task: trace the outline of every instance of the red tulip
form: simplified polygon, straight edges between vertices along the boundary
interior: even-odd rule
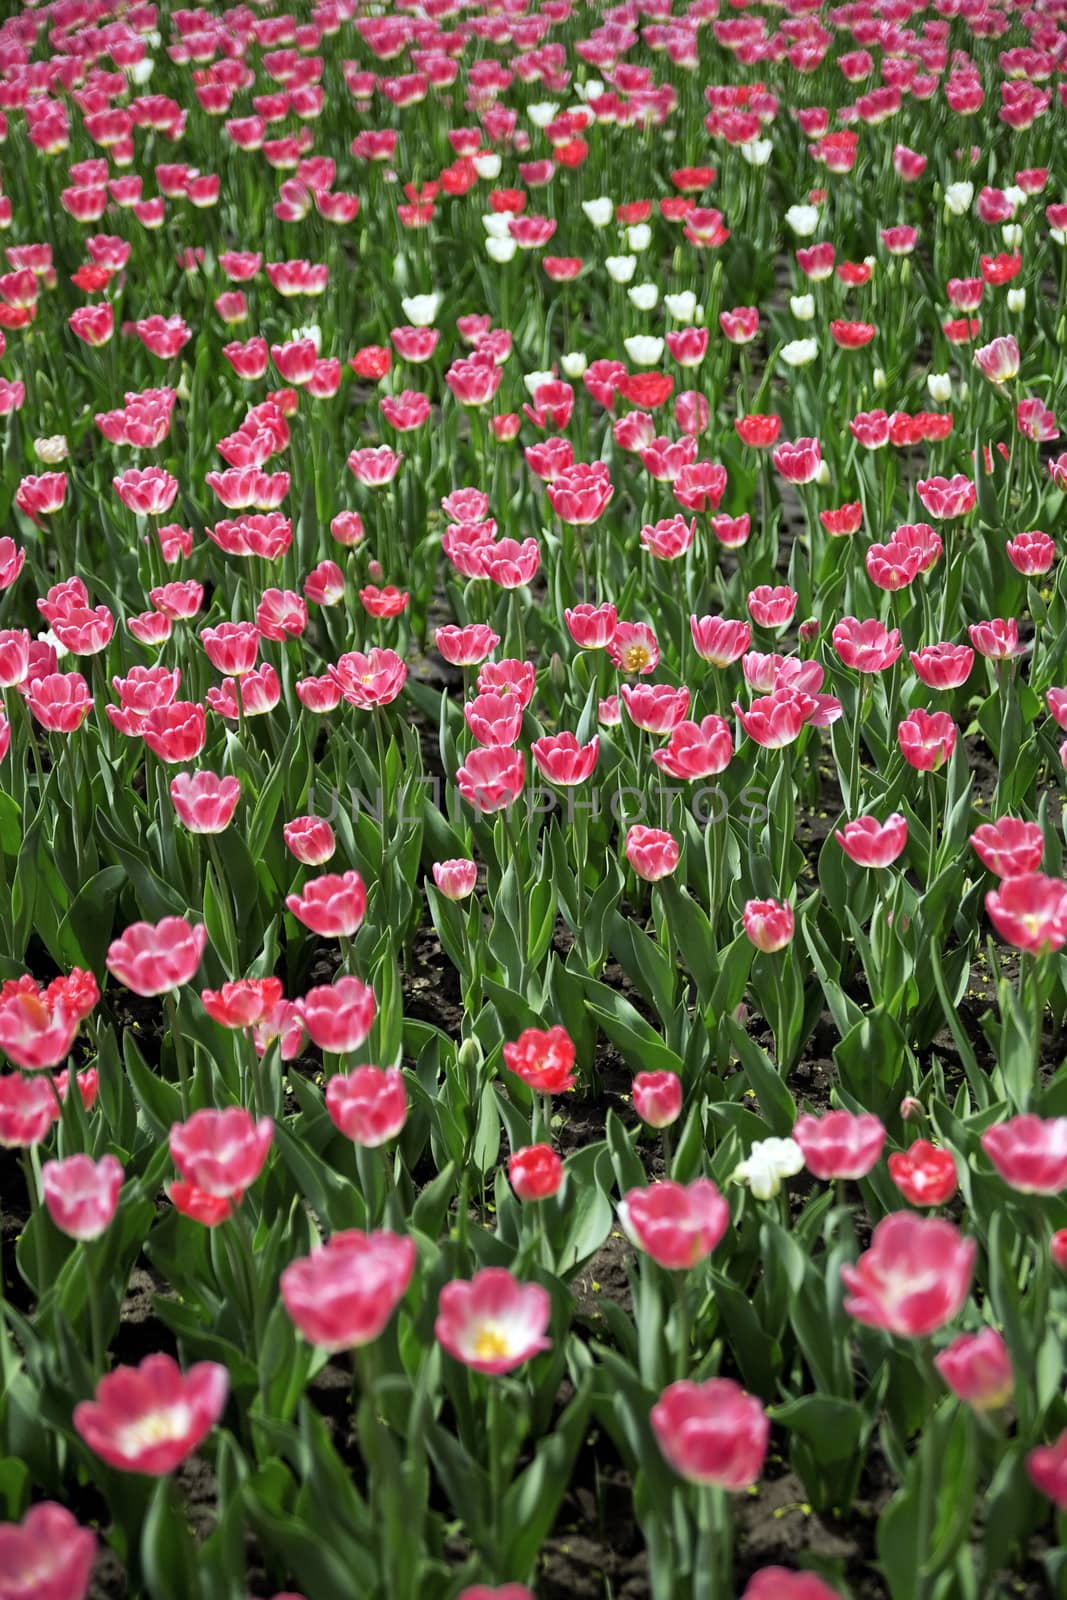
[[[535,1600],[534,1592],[521,1583],[508,1583],[500,1586],[494,1586],[478,1584],[464,1588],[458,1596],[458,1600]]]
[[[786,585],[760,585],[748,594],[747,603],[749,611],[757,625],[770,629],[786,627],[792,619],[796,609],[798,594]]]
[[[0,1074],[0,1148],[28,1149],[41,1142],[48,1134],[57,1115],[56,1100],[49,1083],[41,1078],[24,1078],[19,1073]]]
[[[513,696],[507,696],[485,691],[464,705],[464,716],[468,727],[479,744],[485,747],[511,747],[517,741],[522,727],[523,705]]]
[[[522,1284],[507,1269],[490,1267],[479,1271],[471,1281],[452,1280],[440,1292],[435,1334],[442,1347],[456,1360],[477,1371],[493,1376],[510,1372],[551,1345],[545,1335],[552,1307],[548,1293],[538,1284]]]
[[[97,1539],[92,1531],[79,1525],[72,1513],[57,1503],[45,1501],[30,1507],[21,1523],[0,1523],[0,1595],[5,1600],[86,1600],[97,1550]]]
[[[762,901],[753,900],[746,902],[743,913],[743,926],[748,939],[763,953],[774,953],[782,949],[791,942],[794,932],[794,916],[791,904],[770,899]]]
[[[335,980],[333,984],[312,988],[299,1004],[304,1023],[313,1042],[329,1053],[340,1054],[357,1049],[366,1039],[375,1018],[376,1006],[374,992],[355,977],[345,976]]]
[[[818,476],[821,462],[821,449],[819,439],[802,438],[792,442],[781,442],[772,453],[772,461],[779,474],[790,483],[803,485],[812,482]]]
[[[690,628],[695,650],[701,658],[720,668],[730,665],[741,657],[750,646],[752,635],[751,627],[747,622],[711,616],[698,619],[690,615]]]
[[[506,1067],[538,1094],[554,1094],[568,1091],[574,1084],[575,1047],[563,1026],[555,1025],[547,1030],[531,1028],[521,1033],[517,1041],[504,1043],[503,1056]]]
[[[187,702],[174,702],[167,706],[154,708],[144,720],[141,730],[146,746],[163,761],[169,764],[177,764],[195,760],[206,742],[206,717],[203,705]]]
[[[707,1257],[722,1239],[730,1220],[729,1207],[712,1180],[701,1178],[686,1186],[672,1181],[658,1182],[645,1189],[633,1189],[625,1194],[619,1204],[620,1221],[629,1239],[660,1265],[671,1270],[686,1270]]]
[[[893,1182],[912,1205],[933,1207],[945,1203],[955,1192],[958,1186],[958,1175],[954,1159],[949,1151],[921,1139],[913,1142],[905,1151],[895,1152],[888,1157],[887,1166]]]
[[[597,521],[612,498],[614,489],[606,463],[598,462],[592,465],[576,464],[563,470],[547,487],[548,497],[557,516],[566,524],[585,527]]]
[[[817,701],[811,696],[791,688],[776,689],[771,695],[753,701],[747,712],[735,702],[734,710],[746,734],[756,743],[767,748],[781,748],[796,741],[805,725],[817,710]]]
[[[957,728],[947,713],[929,713],[917,708],[898,724],[898,739],[902,753],[910,765],[920,771],[936,771],[950,756],[955,746]]]
[[[758,1479],[765,1459],[770,1427],[769,1419],[760,1402],[728,1378],[714,1378],[701,1383],[683,1381],[670,1384],[652,1408],[651,1423],[661,1452],[674,1471],[688,1482],[737,1492],[750,1488]]]
[[[286,1311],[305,1339],[320,1349],[335,1353],[372,1343],[381,1334],[407,1290],[416,1263],[415,1241],[386,1231],[364,1233],[354,1229],[337,1233],[306,1256],[292,1261],[280,1274],[280,1289]]]
[[[661,1129],[673,1124],[680,1115],[682,1107],[682,1084],[676,1074],[668,1070],[638,1073],[633,1082],[633,1098],[635,1110],[642,1121],[652,1128]]]
[[[1034,871],[1003,878],[997,888],[986,894],[985,905],[991,921],[1000,937],[1020,950],[1037,955],[1060,949],[1067,940],[1067,884]]]
[[[561,1159],[549,1145],[539,1144],[515,1150],[509,1158],[508,1167],[509,1182],[521,1202],[537,1202],[555,1195],[560,1189],[563,1179],[563,1168]]]
[[[76,672],[52,673],[39,677],[28,676],[21,687],[30,710],[38,722],[48,731],[70,734],[80,727],[93,703],[85,677]]]
[[[900,813],[894,812],[881,824],[873,816],[864,816],[846,823],[843,830],[835,830],[835,837],[849,859],[861,866],[871,868],[885,868],[899,857],[907,842],[908,832],[906,819]]]
[[[1000,879],[1035,873],[1040,866],[1044,850],[1044,838],[1040,825],[1006,817],[995,822],[983,824],[971,835],[971,844],[982,863]]]
[[[725,770],[733,755],[733,741],[729,726],[723,718],[713,714],[703,718],[700,723],[683,721],[672,729],[666,748],[653,751],[653,759],[662,770],[678,780],[693,780],[715,775]]]
[[[1055,542],[1050,536],[1039,530],[1020,533],[1006,542],[1006,551],[1013,566],[1025,576],[1043,575],[1049,571],[1055,559]]]
[[[402,1075],[396,1067],[384,1070],[366,1064],[332,1077],[327,1081],[325,1096],[327,1110],[333,1123],[345,1137],[362,1147],[375,1148],[386,1143],[401,1131],[407,1116],[407,1098]]]
[[[307,881],[301,891],[287,896],[286,907],[305,926],[323,938],[351,938],[363,923],[366,907],[366,892],[360,874],[353,869],[341,874],[325,874]]]
[[[231,1106],[224,1110],[203,1109],[194,1113],[186,1122],[174,1124],[170,1129],[169,1142],[171,1156],[183,1179],[207,1194],[234,1200],[244,1194],[255,1182],[263,1168],[273,1139],[273,1123],[268,1116],[256,1121],[243,1107]]]
[[[1052,1445],[1039,1447],[1031,1451],[1026,1458],[1027,1472],[1034,1486],[1061,1510],[1067,1509],[1067,1430],[1065,1430]]]
[[[394,650],[375,647],[369,653],[351,652],[342,655],[336,664],[329,667],[329,674],[340,688],[343,698],[361,709],[371,709],[389,704],[400,694],[407,676],[407,666]]]
[[[844,1302],[845,1311],[861,1322],[905,1338],[926,1338],[957,1316],[969,1293],[977,1247],[974,1240],[963,1238],[952,1223],[939,1219],[924,1219],[907,1212],[895,1212],[882,1219],[874,1231],[871,1244],[855,1264],[841,1267],[841,1277],[849,1293]]]
[[[325,819],[315,816],[300,816],[283,825],[283,836],[287,847],[293,856],[304,865],[315,866],[323,864],[332,857],[336,849],[336,840],[332,827]]]
[[[1007,660],[1020,654],[1018,627],[1016,619],[995,619],[970,625],[968,632],[975,649],[988,658],[996,661]]]
[[[94,1400],[79,1403],[73,1410],[74,1427],[88,1447],[108,1465],[120,1470],[161,1477],[175,1470],[201,1443],[222,1415],[230,1388],[226,1367],[210,1362],[197,1363],[184,1374],[171,1356],[157,1353],[144,1359],[138,1367],[118,1367],[100,1379]]]
[[[149,997],[174,990],[191,979],[198,968],[207,940],[207,929],[202,925],[192,926],[181,917],[166,917],[155,925],[143,922],[133,924],[109,946],[106,963],[109,972],[136,994]]]
[[[525,781],[525,762],[522,753],[501,745],[490,745],[471,752],[456,773],[456,781],[462,796],[467,803],[480,812],[491,813],[511,806],[522,791]]]
[[[549,781],[561,787],[568,787],[583,783],[590,777],[596,765],[599,749],[599,736],[594,736],[586,745],[580,745],[574,733],[564,732],[556,735],[540,737],[532,746],[532,754],[539,771]]]
[[[177,817],[191,833],[216,834],[225,830],[231,822],[241,792],[239,780],[232,776],[221,777],[210,771],[203,770],[198,772],[177,774],[170,784],[170,793]]]
[[[839,1592],[833,1589],[814,1573],[803,1571],[793,1571],[777,1566],[761,1568],[749,1581],[742,1596],[742,1600],[841,1600]]]
[[[106,1154],[95,1163],[88,1155],[76,1154],[65,1159],[44,1162],[41,1173],[43,1197],[50,1216],[56,1227],[69,1237],[83,1241],[96,1239],[104,1232],[114,1216],[125,1174],[122,1166],[114,1156]]]
[[[667,831],[635,824],[628,831],[625,844],[626,857],[637,876],[647,882],[653,883],[671,875],[676,869],[680,856],[679,843]]]
[[[224,983],[220,991],[205,990],[201,991],[201,1001],[209,1015],[222,1026],[233,1029],[249,1027],[259,1023],[272,1012],[282,999],[282,984],[276,977],[258,979],[239,979]]]
[[[435,643],[438,650],[450,664],[462,666],[482,663],[500,643],[500,637],[487,624],[471,624],[465,627],[451,625],[436,629]]]
[[[978,1411],[996,1410],[1008,1403],[1014,1390],[1014,1375],[1010,1356],[1000,1334],[990,1327],[986,1327],[976,1334],[962,1334],[935,1358],[935,1365],[949,1388],[955,1395]]]
[[[82,1015],[61,992],[39,992],[29,979],[24,986],[5,985],[0,992],[0,1048],[15,1065],[26,1071],[38,1071],[56,1066],[69,1055]]]

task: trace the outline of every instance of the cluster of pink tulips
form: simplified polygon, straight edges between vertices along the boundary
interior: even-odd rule
[[[26,0],[0,20],[0,1600],[610,1600],[996,1600],[1067,1593],[1067,832],[1067,587],[1059,557],[1067,492],[1067,15],[1061,2],[754,0],[266,0],[182,9],[158,0]]]

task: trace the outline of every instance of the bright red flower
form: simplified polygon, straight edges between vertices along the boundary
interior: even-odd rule
[[[524,1203],[538,1202],[554,1195],[559,1191],[563,1180],[563,1168],[561,1159],[549,1145],[540,1144],[519,1149],[512,1153],[508,1162],[508,1178],[517,1197]]]
[[[524,1031],[516,1041],[504,1043],[503,1056],[506,1067],[538,1094],[555,1094],[565,1092],[574,1086],[575,1047],[565,1029],[558,1024],[546,1030],[531,1028]]]
[[[383,1070],[371,1065],[364,1065],[330,1078],[326,1083],[325,1100],[330,1118],[343,1135],[361,1147],[376,1148],[388,1142],[401,1131],[407,1116],[407,1097],[402,1075],[396,1067]]]

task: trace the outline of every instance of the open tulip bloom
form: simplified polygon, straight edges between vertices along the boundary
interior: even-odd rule
[[[0,1172],[0,1599],[526,1600],[592,1591],[658,1600],[977,1600],[1063,1588],[1067,1502],[1067,1113],[1061,1045],[1067,1013],[1067,578],[1062,557],[1067,496],[1067,20],[1061,3],[916,0],[916,6],[561,0],[304,0],[285,6],[43,0],[0,8]]]

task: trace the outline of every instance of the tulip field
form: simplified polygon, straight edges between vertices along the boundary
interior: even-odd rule
[[[164,0],[11,0],[0,9],[0,1600],[1067,1600],[1067,215],[1067,2],[1054,0],[252,0],[184,8]]]

